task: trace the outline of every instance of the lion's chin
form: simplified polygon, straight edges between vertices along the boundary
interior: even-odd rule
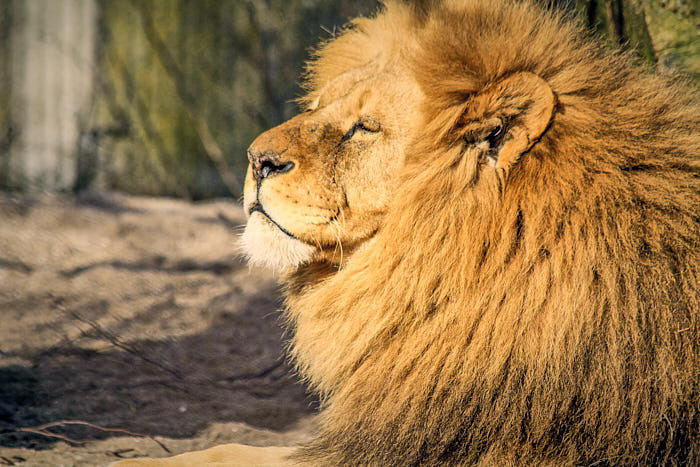
[[[247,257],[250,264],[265,267],[279,271],[290,268],[296,268],[310,261],[315,251],[313,247],[287,235],[274,225],[259,212],[253,212],[240,239],[240,246],[242,251]]]

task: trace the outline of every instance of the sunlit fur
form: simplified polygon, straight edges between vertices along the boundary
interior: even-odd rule
[[[700,105],[681,79],[653,75],[626,53],[607,49],[568,19],[525,2],[453,0],[420,12],[391,1],[375,18],[357,20],[352,27],[323,46],[309,69],[307,103],[313,112],[328,85],[345,72],[373,65],[372,72],[403,69],[421,87],[421,102],[405,101],[383,111],[388,115],[410,113],[412,140],[402,151],[402,167],[378,227],[339,264],[319,259],[287,275],[287,316],[292,335],[291,352],[301,373],[323,396],[322,430],[317,440],[301,450],[298,459],[332,465],[394,465],[443,463],[537,465],[700,464],[698,291],[700,268]],[[549,127],[503,178],[486,161],[481,144],[471,144],[458,125],[469,102],[487,87],[523,70],[543,79],[555,93],[557,104]],[[318,190],[327,190],[323,169],[316,174]],[[360,176],[354,188],[373,190]],[[372,89],[380,94],[391,90],[386,82]]]
[[[240,245],[243,253],[247,258],[250,264],[269,268],[277,271],[281,271],[288,267],[297,268],[310,260],[314,252],[313,247],[288,236],[276,227],[260,213],[254,213],[248,220],[244,231],[240,239]]]

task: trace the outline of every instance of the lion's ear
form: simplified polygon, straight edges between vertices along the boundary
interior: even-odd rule
[[[467,141],[473,144],[482,146],[486,157],[491,165],[506,172],[517,162],[523,153],[527,152],[545,131],[552,117],[556,103],[555,95],[547,82],[538,76],[528,72],[519,72],[489,86],[471,97],[460,120]]]

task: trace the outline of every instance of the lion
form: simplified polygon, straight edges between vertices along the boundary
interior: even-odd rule
[[[374,17],[360,19],[322,45],[309,65],[302,114],[260,135],[249,148],[244,203],[249,218],[241,241],[251,262],[280,270],[285,287],[285,317],[291,333],[290,354],[301,376],[320,394],[323,407],[317,439],[297,448],[254,448],[234,444],[176,458],[162,465],[234,464],[405,465],[462,464],[489,465],[700,464],[700,336],[698,332],[700,252],[700,98],[681,77],[652,74],[628,52],[608,48],[564,14],[528,1],[442,0],[415,7],[389,0]]]

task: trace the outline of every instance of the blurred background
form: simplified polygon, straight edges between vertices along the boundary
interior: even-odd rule
[[[315,45],[337,33],[353,16],[372,14],[379,6],[375,0],[0,0],[0,465],[104,465],[123,457],[164,456],[229,442],[257,445],[293,445],[313,438],[318,401],[299,380],[285,356],[279,284],[271,271],[251,269],[237,253],[236,241],[246,219],[238,200],[247,163],[245,152],[251,141],[261,132],[295,115],[304,65]],[[609,43],[633,49],[650,70],[684,74],[697,85],[700,81],[700,21],[698,0],[541,0],[568,11]]]
[[[294,115],[298,86],[311,47],[334,34],[353,16],[371,14],[378,6],[377,0],[201,0],[0,0],[0,190],[78,192],[82,190],[116,190],[129,193],[171,196],[194,200],[224,196],[239,197],[246,164],[245,149],[256,135]],[[700,21],[698,0],[554,0],[555,6],[579,12],[579,19],[614,43],[634,48],[649,66],[663,72],[679,70],[698,80],[700,76]]]

